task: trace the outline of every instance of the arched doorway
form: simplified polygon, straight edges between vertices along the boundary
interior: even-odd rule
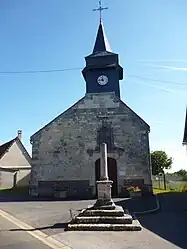
[[[117,195],[117,163],[115,159],[111,158],[107,158],[108,166],[108,172],[109,180],[112,180],[113,182],[111,191],[112,193],[112,197],[116,197]],[[98,159],[97,161],[96,159],[95,166],[95,177],[96,181],[100,180],[100,159]],[[97,186],[96,188],[96,194],[97,192]]]

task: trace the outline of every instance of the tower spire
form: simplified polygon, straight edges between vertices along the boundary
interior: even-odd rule
[[[93,51],[93,53],[108,51],[106,52],[112,52],[112,50],[111,49],[105,33],[103,24],[101,23],[100,22],[97,34],[95,43]]]
[[[93,11],[99,11],[100,13],[100,25],[102,22],[102,12],[103,10],[107,10],[109,8],[107,7],[102,7],[102,4],[100,0],[99,3],[99,7],[97,9],[93,9]]]

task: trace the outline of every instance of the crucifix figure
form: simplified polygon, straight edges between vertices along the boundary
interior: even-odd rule
[[[95,9],[92,10],[95,11],[99,11],[100,13],[100,24],[102,20],[102,12],[103,10],[107,10],[109,8],[107,7],[102,7],[102,4],[100,0],[99,2],[99,8]]]

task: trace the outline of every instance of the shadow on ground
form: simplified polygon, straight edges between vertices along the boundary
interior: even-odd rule
[[[142,225],[142,226],[161,237],[166,240],[172,243],[181,248],[187,248],[187,238],[186,240],[187,232],[186,228],[187,222],[187,193],[181,193],[172,192],[168,193],[165,193],[158,195],[160,203],[161,208],[159,212],[150,214],[143,215],[139,215],[138,218]]]
[[[0,202],[35,202],[55,201],[63,201],[63,199],[62,198],[48,197],[40,197],[36,196],[36,197],[29,196],[28,188],[12,188],[8,189],[0,189]],[[68,198],[64,200],[69,200],[73,201],[82,200],[87,200],[89,199],[81,198]]]
[[[67,223],[57,223],[51,226],[48,226],[38,227],[31,229],[20,229],[22,228],[15,229],[10,229],[9,231],[13,232],[18,231],[34,231],[38,230],[43,231],[50,229],[63,229],[65,231],[67,228]]]
[[[53,201],[51,202],[60,201],[71,201],[71,202],[75,201],[75,202],[80,200],[91,200],[90,198],[86,199],[87,198],[68,198],[64,199],[52,197],[35,197],[29,196],[28,192],[28,188],[13,188],[9,189],[1,189],[0,192],[0,202],[45,202]],[[141,212],[152,209],[156,208],[156,202],[155,195],[151,195],[149,196],[145,196],[141,198],[120,198],[114,199],[116,204],[121,206],[125,209],[129,209],[131,213],[132,212]],[[94,199],[95,198],[91,199],[94,200]]]
[[[117,201],[115,201],[115,204],[123,207],[124,210],[127,209],[131,212],[129,213],[139,213],[144,212],[150,210],[156,209],[157,208],[157,204],[156,197],[155,195],[149,195],[147,196],[140,197],[134,198],[130,198],[124,199]]]

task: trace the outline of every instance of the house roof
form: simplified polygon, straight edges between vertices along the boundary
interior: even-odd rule
[[[1,159],[8,150],[14,142],[16,138],[14,139],[13,139],[7,142],[0,146],[0,157]]]
[[[17,137],[1,145],[0,146],[0,159],[7,153],[9,148],[15,143],[13,142],[17,142],[19,143],[21,148],[28,159],[30,162],[31,158],[29,154],[23,144],[20,140],[18,136]]]

